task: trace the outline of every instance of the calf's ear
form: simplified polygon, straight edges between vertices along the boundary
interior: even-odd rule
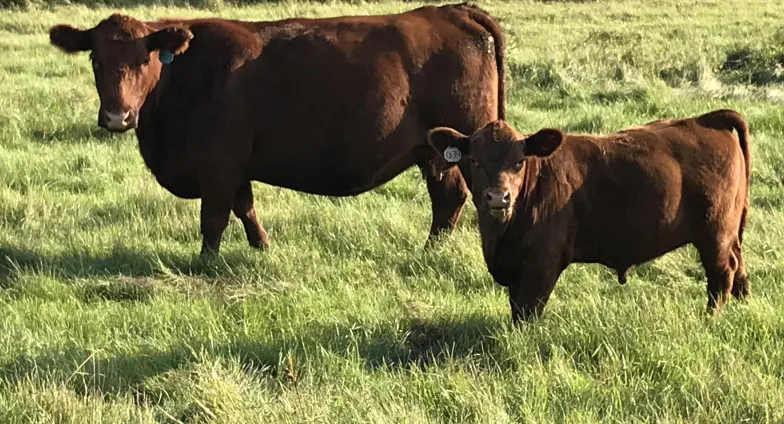
[[[149,52],[167,50],[176,55],[182,54],[188,49],[190,40],[193,38],[192,32],[188,29],[176,27],[169,27],[155,32],[146,36],[144,39],[147,48]]]
[[[67,53],[73,53],[90,50],[92,49],[92,42],[89,30],[82,30],[69,25],[56,25],[51,28],[49,32],[50,43]]]
[[[459,162],[462,156],[469,154],[469,137],[451,128],[445,127],[437,127],[429,131],[427,137],[430,144],[437,152],[441,156],[448,162],[453,163]]]
[[[525,146],[525,155],[530,156],[547,157],[554,153],[561,145],[564,137],[564,135],[560,130],[547,128],[539,131],[524,140]]]

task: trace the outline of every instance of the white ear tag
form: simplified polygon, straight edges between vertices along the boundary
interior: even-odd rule
[[[447,162],[455,163],[460,161],[462,156],[461,151],[455,147],[451,146],[447,148],[443,152],[444,157]]]

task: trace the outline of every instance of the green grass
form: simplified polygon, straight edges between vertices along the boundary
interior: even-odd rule
[[[544,318],[533,324],[513,329],[505,292],[489,277],[481,256],[474,209],[469,207],[455,234],[430,252],[422,249],[430,223],[429,203],[423,181],[414,169],[370,193],[338,201],[255,184],[257,208],[274,246],[262,254],[247,248],[241,225],[234,219],[225,234],[221,258],[211,264],[199,261],[198,201],[179,200],[159,187],[143,166],[133,134],[112,137],[95,128],[98,100],[86,55],[64,56],[48,44],[47,27],[57,23],[94,24],[115,10],[77,6],[2,12],[0,25],[0,423],[305,422],[342,423],[507,422],[646,422],[755,423],[784,421],[784,151],[784,9],[767,0],[621,0],[604,2],[480,3],[502,20],[509,39],[509,113],[512,124],[525,133],[550,125],[577,132],[606,133],[662,117],[686,117],[725,107],[737,109],[751,122],[753,156],[752,211],[744,249],[754,291],[747,303],[731,302],[721,317],[705,316],[705,279],[693,248],[682,249],[632,271],[628,285],[619,286],[612,272],[599,266],[572,265],[560,279]],[[139,17],[215,15],[256,19],[404,11],[418,4],[388,3],[369,5],[292,3],[227,9],[216,2],[212,10],[151,7],[124,9]]]

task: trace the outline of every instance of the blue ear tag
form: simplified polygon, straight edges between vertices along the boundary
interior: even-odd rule
[[[159,51],[159,58],[162,63],[166,65],[170,64],[172,63],[174,59],[174,55],[168,48],[164,48]]]

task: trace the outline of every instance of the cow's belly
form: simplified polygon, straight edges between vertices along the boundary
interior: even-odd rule
[[[273,163],[268,162],[254,169],[254,179],[263,183],[312,194],[332,196],[354,196],[371,190],[390,181],[414,164],[414,156],[407,152],[392,157],[378,157],[374,159],[371,155],[366,155],[366,160],[358,159],[362,157],[353,155],[325,160],[308,160]]]
[[[195,165],[184,160],[178,161],[168,161],[164,162],[160,170],[155,173],[155,177],[158,183],[165,189],[177,197],[188,199],[195,199],[201,197],[197,169]]]
[[[289,130],[288,143],[281,145],[276,141],[286,136],[278,128],[267,128],[257,141],[251,168],[255,179],[265,183],[313,194],[336,196],[353,196],[373,189],[389,181],[415,164],[417,158],[415,151],[425,144],[425,131],[415,115],[398,110],[392,116],[381,113],[365,119],[358,117],[333,122],[332,131],[320,132],[308,131],[297,137],[292,138]],[[315,121],[319,118],[303,119],[303,129],[318,128]]]

